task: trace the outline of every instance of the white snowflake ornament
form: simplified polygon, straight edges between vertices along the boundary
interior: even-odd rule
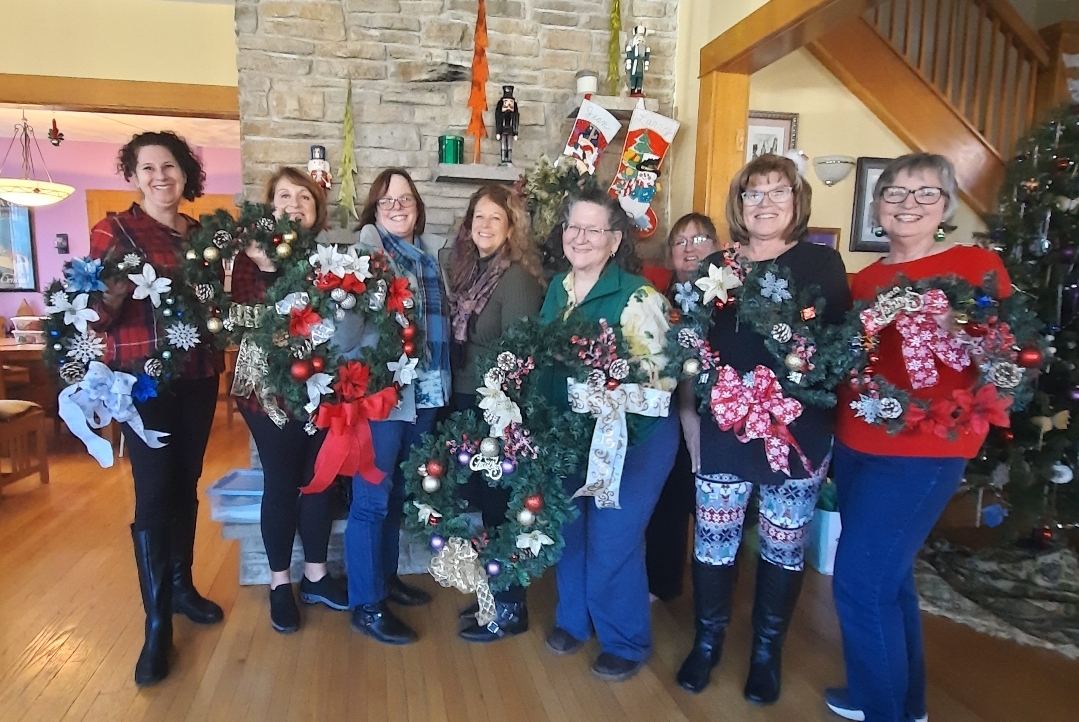
[[[183,323],[176,323],[166,328],[165,333],[170,345],[180,348],[186,351],[191,349],[200,343],[198,331],[194,326]]]

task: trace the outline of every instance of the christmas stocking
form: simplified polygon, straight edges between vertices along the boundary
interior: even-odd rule
[[[621,128],[621,123],[605,109],[585,98],[581,105],[572,131],[563,154],[574,159],[581,174],[594,174],[598,165],[600,156],[611,139],[615,137]]]
[[[618,199],[623,209],[632,217],[640,232],[640,237],[648,237],[654,233],[657,226],[657,218],[650,206],[651,201],[658,189],[659,168],[680,126],[678,121],[647,110],[640,103],[633,111],[618,170],[608,192]]]

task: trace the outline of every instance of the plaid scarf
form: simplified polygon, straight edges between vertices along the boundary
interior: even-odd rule
[[[392,234],[379,225],[375,224],[386,252],[399,267],[417,280],[416,300],[426,335],[427,358],[420,361],[419,368],[447,377],[450,373],[449,334],[449,321],[443,311],[443,292],[440,272],[437,261],[424,253],[420,247],[418,237],[416,244],[410,243]]]

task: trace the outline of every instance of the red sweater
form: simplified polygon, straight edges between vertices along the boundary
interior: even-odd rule
[[[868,424],[856,417],[849,403],[859,397],[848,384],[842,384],[838,391],[837,440],[857,451],[876,455],[918,457],[951,457],[974,458],[984,441],[984,436],[964,430],[953,442],[916,429],[891,435],[881,426]],[[937,276],[956,275],[977,286],[982,286],[986,272],[996,271],[1000,297],[1010,295],[1010,280],[999,256],[991,251],[972,246],[957,246],[939,254],[905,263],[886,265],[879,260],[857,274],[852,285],[852,294],[855,302],[875,299],[878,291],[892,286],[897,275],[916,281]],[[877,372],[897,387],[920,399],[931,400],[949,397],[955,389],[972,389],[977,381],[977,371],[973,365],[959,373],[934,358],[940,381],[934,386],[914,391],[911,387],[902,356],[900,335],[894,324],[882,330],[879,337]]]

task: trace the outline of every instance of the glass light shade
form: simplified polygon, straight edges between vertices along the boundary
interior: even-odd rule
[[[853,157],[838,155],[816,157],[813,161],[814,169],[817,176],[825,185],[830,187],[838,183],[848,176],[857,163]]]
[[[23,206],[34,207],[47,206],[63,200],[70,196],[75,190],[72,186],[53,182],[30,179],[20,179],[0,177],[0,198],[10,203]]]

